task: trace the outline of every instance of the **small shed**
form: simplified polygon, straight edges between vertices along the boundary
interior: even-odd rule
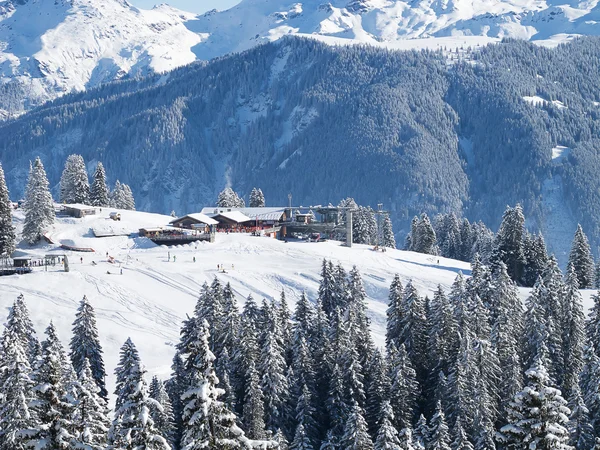
[[[96,207],[80,204],[68,204],[64,206],[64,210],[66,214],[72,217],[78,218],[82,218],[87,216],[96,214]]]

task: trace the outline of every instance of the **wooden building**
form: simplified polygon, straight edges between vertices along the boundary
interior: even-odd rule
[[[210,233],[212,228],[216,226],[220,223],[213,218],[201,213],[196,213],[194,214],[189,214],[172,220],[169,224],[175,228],[190,229],[199,231],[205,233]]]
[[[91,215],[95,215],[97,210],[95,207],[86,205],[78,204],[68,204],[64,205],[63,209],[66,214],[72,217],[78,218],[82,218]]]

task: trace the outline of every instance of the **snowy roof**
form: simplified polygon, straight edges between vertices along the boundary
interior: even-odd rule
[[[204,207],[201,212],[213,216],[218,214],[222,214],[226,212],[239,212],[252,219],[253,220],[275,221],[280,220],[285,211],[286,207],[258,207],[236,208],[212,207]]]
[[[201,213],[192,213],[194,214],[189,214],[173,220],[168,223],[174,223],[183,219],[187,217],[202,223],[209,225],[216,225],[219,223],[218,222],[205,214]]]
[[[78,210],[94,210],[97,208],[96,207],[88,205],[80,204],[64,204],[64,207],[67,208]]]
[[[214,217],[220,216],[230,220],[234,222],[239,223],[249,222],[253,220],[245,215],[239,211],[224,211],[226,212],[221,212],[214,215]]]

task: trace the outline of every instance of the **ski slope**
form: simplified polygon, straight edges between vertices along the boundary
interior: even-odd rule
[[[85,294],[96,310],[101,341],[104,349],[109,391],[114,389],[113,371],[118,361],[119,348],[127,338],[131,337],[151,375],[168,377],[181,322],[192,311],[203,283],[210,283],[216,275],[224,283],[230,282],[241,306],[250,293],[259,304],[264,299],[278,298],[283,289],[292,307],[303,289],[312,301],[316,298],[322,258],[342,263],[348,271],[356,264],[363,277],[375,341],[383,346],[388,289],[394,274],[398,273],[405,285],[411,279],[422,295],[431,294],[438,284],[448,289],[458,273],[471,274],[468,263],[398,250],[377,253],[368,246],[357,245],[347,248],[333,241],[319,243],[297,242],[286,243],[265,237],[231,234],[218,234],[216,242],[167,248],[157,246],[145,238],[124,236],[101,238],[93,237],[92,229],[116,223],[107,218],[111,210],[105,209],[98,215],[82,219],[59,218],[49,234],[54,244],[40,244],[33,249],[21,243],[20,250],[35,255],[67,253],[71,272],[65,273],[60,265],[48,269],[35,268],[32,274],[0,277],[0,303],[3,321],[13,301],[20,293],[24,294],[39,337],[43,337],[43,331],[51,319],[56,325],[63,343],[67,346],[71,336],[71,326],[79,302]],[[120,210],[122,217],[119,228],[137,232],[138,228],[165,225],[173,218],[168,216]],[[66,252],[59,248],[60,243],[93,248],[95,253]],[[18,211],[15,218],[19,228],[23,217]],[[217,272],[217,264],[225,265],[226,273]],[[587,304],[592,292],[584,292]],[[115,259],[115,264],[108,262],[107,254]],[[528,290],[522,290],[523,299]]]

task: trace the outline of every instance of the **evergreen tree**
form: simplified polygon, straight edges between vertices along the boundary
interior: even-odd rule
[[[241,208],[245,207],[244,200],[238,196],[238,194],[233,191],[229,186],[219,193],[217,201],[217,206],[221,207],[234,208]]]
[[[108,189],[106,176],[104,167],[102,163],[98,162],[96,169],[94,174],[93,181],[90,191],[90,203],[94,206],[102,207],[106,207],[110,206],[110,194]]]
[[[70,204],[89,204],[90,189],[87,171],[82,155],[73,154],[67,157],[60,181],[60,199],[61,203]]]
[[[414,450],[418,448],[423,448],[420,446],[415,444],[413,440],[413,433],[411,428],[404,428],[399,432],[400,450]]]
[[[313,450],[313,447],[302,422],[300,422],[297,426],[292,444],[290,446],[290,450]]]
[[[449,429],[446,423],[444,414],[440,403],[438,402],[435,413],[432,418],[430,424],[429,441],[425,448],[432,450],[451,450],[450,445]]]
[[[122,183],[123,199],[122,209],[134,211],[136,209],[135,206],[135,201],[132,190],[131,189],[129,185],[127,184]]]
[[[381,416],[379,422],[379,429],[377,435],[376,441],[374,446],[374,450],[400,450],[402,449],[398,435],[398,431],[392,426],[393,418],[393,413],[390,404],[386,400],[381,407]]]
[[[209,337],[208,324],[204,321],[197,330],[197,338],[192,344],[190,350],[190,358],[193,362],[193,370],[190,374],[190,388],[183,394],[182,399],[185,403],[183,414],[183,420],[186,425],[180,448],[187,450],[197,450],[209,448],[229,449],[244,448],[243,444],[248,442],[242,430],[236,424],[236,416],[218,399],[224,394],[223,390],[217,387],[219,381],[216,375],[213,365],[215,358],[209,348]]]
[[[390,287],[388,299],[389,299],[388,306],[386,313],[387,317],[386,328],[386,345],[388,352],[392,345],[397,348],[400,344],[399,340],[402,330],[402,300],[404,296],[403,287],[399,275],[396,273]]]
[[[585,327],[586,335],[589,342],[593,344],[594,348],[600,345],[600,290],[590,297],[594,305],[590,308],[587,321]]]
[[[585,403],[589,411],[589,415],[594,431],[595,436],[600,436],[600,359],[596,353],[593,344],[590,343],[585,349],[584,356],[584,366],[580,378],[581,389]]]
[[[419,295],[411,280],[404,289],[404,295],[402,300],[400,325],[401,333],[398,340],[399,344],[403,344],[417,373],[417,380],[422,381],[425,374],[427,365],[426,348],[426,319],[425,304],[423,298]]]
[[[110,207],[122,209],[124,202],[124,198],[123,194],[124,194],[122,186],[119,180],[116,180],[113,190],[110,193]]]
[[[15,336],[20,340],[21,346],[24,350],[29,361],[31,368],[35,367],[36,360],[41,351],[39,342],[36,336],[36,333],[31,320],[29,314],[23,295],[21,294],[16,299],[9,313],[6,324],[5,333],[10,333]],[[2,380],[0,377],[0,385]]]
[[[341,439],[340,446],[346,450],[373,450],[373,443],[367,429],[367,424],[363,416],[363,413],[358,403],[354,403],[348,415],[344,429],[344,433]]]
[[[84,296],[77,311],[76,318],[73,324],[73,336],[70,343],[70,355],[73,366],[76,373],[80,373],[83,369],[84,363],[87,360],[90,365],[93,377],[100,390],[100,396],[106,400],[108,395],[105,385],[105,379],[106,375],[103,358],[103,351],[99,339],[96,321],[95,312],[88,300],[86,296]]]
[[[7,326],[4,331],[1,342],[0,355],[0,406],[0,450],[25,450],[29,442],[27,431],[35,428],[37,418],[30,408],[33,397],[33,382],[31,378],[31,369],[26,349],[23,344],[22,338],[14,327]]]
[[[131,450],[139,449],[150,450],[172,450],[167,441],[156,427],[151,412],[154,408],[161,408],[160,404],[149,396],[148,389],[145,379],[146,370],[138,358],[128,372],[128,376],[123,385],[123,389],[120,395],[122,402],[120,407],[116,409],[114,419],[109,434],[109,449],[114,450],[120,449]]]
[[[524,268],[526,262],[524,252],[523,243],[525,231],[525,220],[521,205],[517,204],[514,208],[508,207],[505,212],[494,245],[495,260],[502,260],[506,265],[508,273],[515,282],[521,282],[523,278]]]
[[[55,219],[55,215],[54,204],[49,189],[49,184],[43,164],[38,156],[31,167],[26,191],[25,204],[25,217],[23,229],[23,238],[30,244],[34,244],[39,241],[47,227],[53,224]]]
[[[582,300],[578,285],[577,276],[572,265],[568,269],[566,284],[566,290],[563,302],[563,337],[562,335],[564,361],[563,365],[564,369],[562,391],[574,393],[579,382],[579,376],[584,364],[583,357],[583,353],[585,337],[585,316],[583,308]]]
[[[536,234],[538,235],[532,235],[526,234],[524,241],[524,254],[526,262],[524,270],[524,284],[527,286],[533,286],[539,277],[542,276],[548,264],[549,259],[544,239],[541,233]]]
[[[414,443],[416,449],[423,450],[427,448],[430,441],[430,431],[426,419],[422,413],[418,420],[414,430]]]
[[[15,233],[15,228],[12,222],[12,205],[10,201],[9,194],[6,184],[3,168],[0,163],[0,255],[11,255],[15,249],[15,242],[16,238]]]
[[[474,446],[470,441],[459,419],[456,423],[454,429],[454,440],[451,445],[452,450],[474,450]]]
[[[246,377],[248,381],[245,395],[242,421],[245,427],[246,432],[251,439],[263,439],[265,436],[265,427],[264,416],[265,414],[263,400],[263,392],[260,387],[260,382],[258,372],[255,367],[254,362],[250,360],[250,364],[247,369],[247,373]]]
[[[369,361],[366,379],[367,388],[366,392],[367,398],[367,402],[365,419],[366,419],[369,427],[369,431],[372,436],[377,436],[382,412],[382,408],[385,402],[389,403],[389,396],[391,384],[389,377],[389,370],[386,361],[380,351],[376,349]]]
[[[92,370],[88,360],[84,359],[83,365],[79,374],[78,381],[75,386],[76,398],[73,414],[73,424],[75,432],[73,442],[76,448],[83,448],[89,450],[105,450],[107,442],[107,436],[110,424],[107,404],[100,394],[100,390],[93,376]]]
[[[74,406],[71,402],[70,382],[74,381],[69,379],[66,364],[70,365],[56,332],[55,326],[51,323],[46,330],[47,339],[42,343],[42,352],[34,374],[35,385],[34,392],[36,396],[35,407],[35,412],[37,419],[33,428],[27,432],[30,446],[37,449],[57,450],[62,449],[71,449],[75,431],[72,419]]]
[[[585,289],[592,288],[594,283],[594,270],[595,268],[591,250],[587,237],[583,231],[581,225],[578,225],[576,232],[573,239],[571,250],[569,256],[569,261],[568,265],[573,268],[576,275],[578,284],[580,288]]]
[[[583,399],[579,386],[575,385],[570,398],[569,406],[571,410],[571,415],[569,419],[568,428],[570,437],[569,444],[577,450],[589,450],[594,448],[595,441],[594,430],[590,418],[588,409]]]
[[[391,383],[390,396],[390,402],[394,417],[394,424],[397,429],[401,429],[410,427],[417,408],[417,402],[419,395],[419,385],[416,378],[416,372],[406,352],[403,343],[396,352],[395,347],[389,352],[390,364],[389,362]]]
[[[116,396],[115,411],[118,411],[133,393],[136,388],[137,387],[130,382],[135,376],[139,376],[140,359],[137,349],[131,339],[129,337],[121,348],[120,351],[120,360],[115,370],[116,380],[116,387],[114,392]]]
[[[497,436],[499,441],[510,449],[565,450],[573,449],[568,445],[569,437],[567,426],[570,411],[566,402],[558,389],[551,387],[551,382],[543,362],[545,358],[543,354],[546,350],[542,347],[535,360],[533,365],[526,373],[527,385],[521,392],[516,395],[509,409],[508,424],[501,428]]]
[[[263,193],[261,189],[259,188],[253,188],[250,195],[250,207],[265,207],[265,198]]]
[[[383,220],[382,231],[383,246],[390,248],[396,248],[396,242],[393,230],[392,222],[389,215],[385,215]]]
[[[151,406],[151,414],[156,428],[169,444],[171,447],[175,447],[175,427],[172,404],[165,387],[165,384],[155,376],[154,376],[150,385],[149,394],[152,399],[157,403]]]

